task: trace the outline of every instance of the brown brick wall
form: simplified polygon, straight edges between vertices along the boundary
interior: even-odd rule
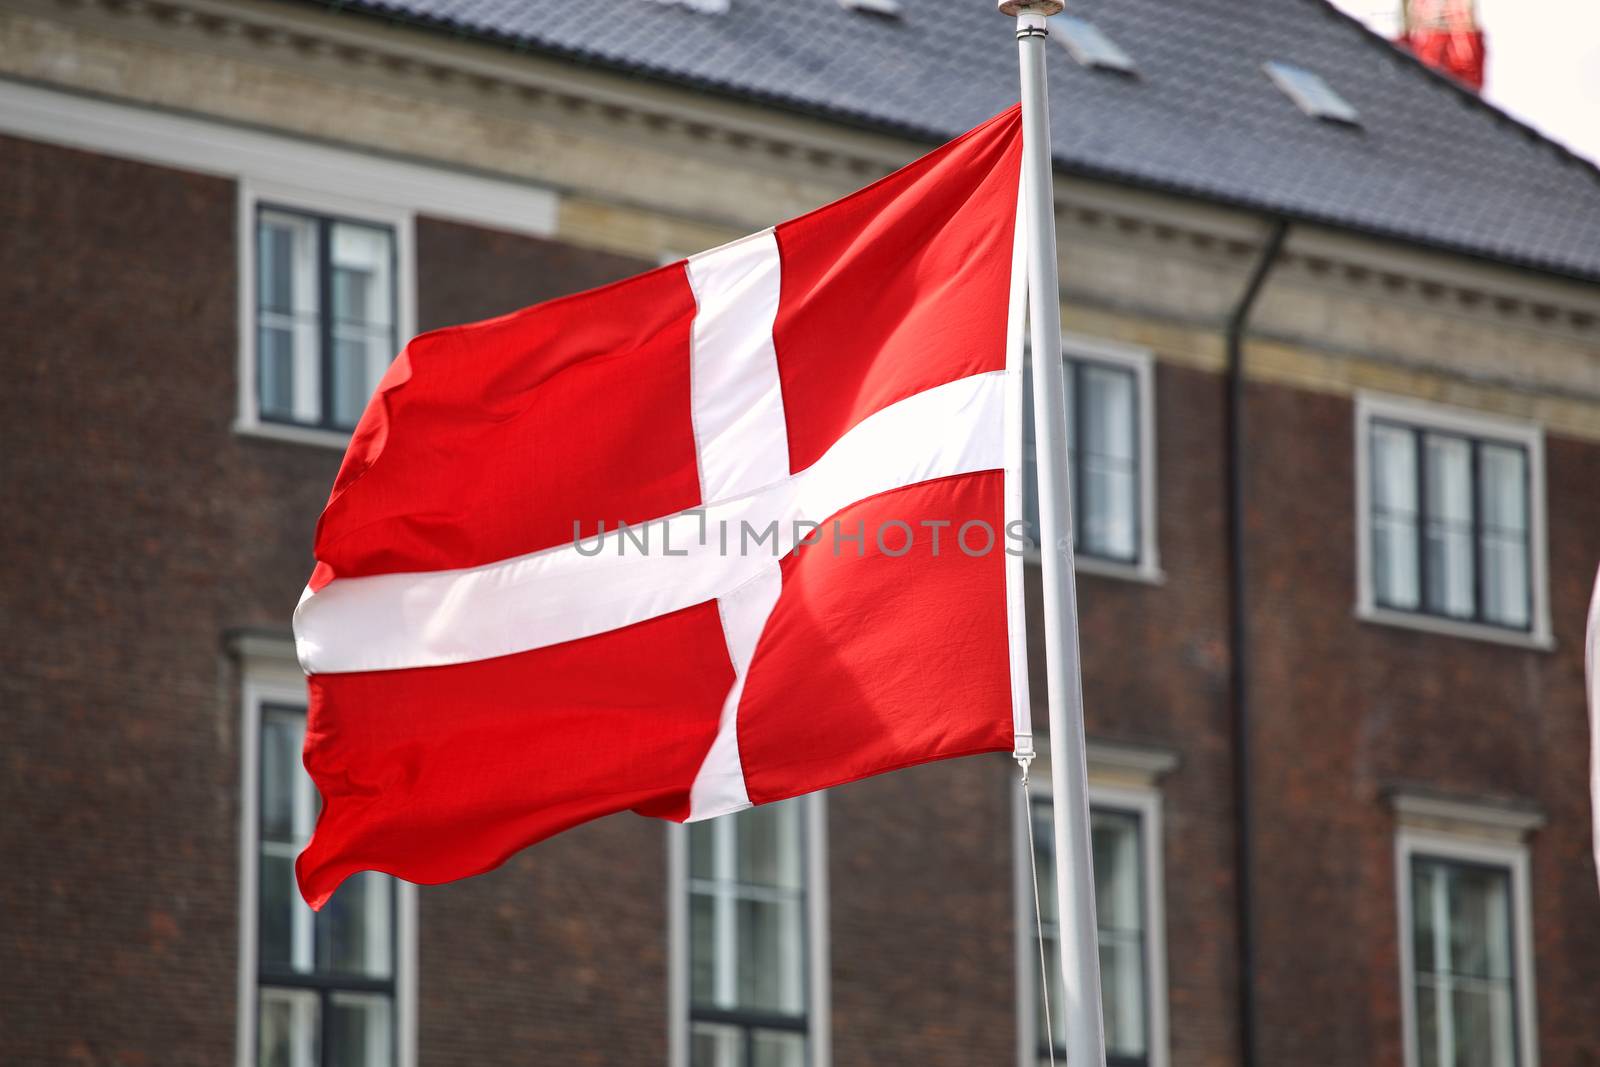
[[[914,768],[832,790],[829,803],[834,1063],[841,1067],[912,1063],[946,1067],[1013,1062],[1016,1044],[1011,811],[1016,766],[998,756],[973,758]]]
[[[1402,1063],[1393,816],[1383,798],[1384,789],[1405,782],[1457,793],[1525,798],[1541,805],[1551,822],[1533,837],[1531,881],[1542,1063],[1600,1063],[1600,1033],[1591,1014],[1600,975],[1600,907],[1589,850],[1586,728],[1582,682],[1582,629],[1594,561],[1600,560],[1600,496],[1593,492],[1600,454],[1594,445],[1557,438],[1546,439],[1555,652],[1531,651],[1356,621],[1354,406],[1349,399],[1253,385],[1248,398],[1251,440],[1273,443],[1248,450],[1249,534],[1258,839],[1259,963],[1263,1061],[1391,1066]]]
[[[0,709],[6,736],[0,767],[0,1064],[184,1065],[230,1063],[236,1031],[238,677],[221,638],[233,626],[283,627],[309,568],[312,527],[339,459],[335,451],[235,435],[236,195],[232,182],[0,138],[0,371],[4,553],[0,553]],[[1380,792],[1397,781],[1534,798],[1551,818],[1532,846],[1541,1051],[1546,1064],[1600,1064],[1593,991],[1600,988],[1600,910],[1589,852],[1579,630],[1600,541],[1596,446],[1554,437],[1547,442],[1556,652],[1528,652],[1361,623],[1354,619],[1353,409],[1348,399],[1258,385],[1251,394],[1249,469],[1263,1063],[1400,1064],[1392,820]],[[1164,788],[1170,1016],[1174,1067],[1218,1067],[1237,1062],[1232,809],[1220,379],[1162,363],[1157,370],[1161,584],[1081,579],[1086,699],[1092,736],[1173,747],[1181,759]],[[838,1065],[1010,1063],[1015,1029],[1010,764],[996,756],[916,769],[834,790],[830,807],[834,1046]],[[422,1064],[663,1063],[666,1034],[665,830],[661,824],[623,815],[562,835],[476,880],[420,890],[420,1050]],[[643,269],[652,263],[422,218],[416,222],[421,328],[490,316]]]
[[[220,637],[233,624],[282,622],[294,602],[309,559],[310,523],[335,467],[330,452],[240,440],[228,431],[235,412],[235,189],[230,182],[0,138],[0,270],[8,292],[0,305],[0,353],[7,387],[0,390],[0,480],[7,494],[0,565],[4,772],[0,777],[0,1062],[22,1064],[216,1065],[234,1054],[237,932],[238,699]]]

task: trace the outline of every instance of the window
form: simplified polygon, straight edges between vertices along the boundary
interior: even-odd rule
[[[818,1034],[818,1003],[824,1000],[825,969],[821,875],[818,838],[821,832],[820,797],[804,797],[763,806],[674,829],[679,907],[675,921],[683,926],[674,963],[686,1025],[673,1061],[693,1067],[820,1067],[826,1061],[825,1034]]]
[[[1535,1031],[1527,849],[1522,837],[1543,820],[1525,812],[1491,811],[1479,824],[1440,830],[1457,817],[1447,809],[1467,810],[1465,805],[1422,798],[1399,798],[1396,803],[1401,822],[1396,855],[1400,900],[1402,983],[1407,1067],[1537,1067]]]
[[[396,350],[394,240],[392,228],[318,216],[262,205],[257,215],[257,362],[260,417],[264,420],[346,431],[352,429]]]
[[[362,209],[357,205],[244,183],[241,187],[241,240],[247,250],[241,261],[242,296],[239,430],[250,433],[343,447],[399,347],[414,329],[410,215],[402,212]]]
[[[1158,577],[1154,525],[1153,425],[1151,415],[1151,368],[1148,353],[1099,342],[1077,340],[1067,342],[1064,379],[1067,408],[1069,475],[1075,533],[1075,549],[1086,570],[1148,578]],[[1024,515],[1037,539],[1039,527],[1036,444],[1030,371],[1024,389]]]
[[[1095,805],[1090,814],[1107,1064],[1149,1064],[1146,1018],[1149,988],[1145,964],[1146,920],[1141,816],[1138,812]],[[1048,1064],[1053,1043],[1056,1063],[1066,1063],[1065,1013],[1060,1002],[1060,948],[1055,893],[1052,815],[1050,799],[1034,800],[1033,821],[1040,885],[1040,908],[1049,975],[1050,1019],[1054,1032],[1047,1035],[1039,1028],[1039,1062]]]
[[[303,677],[295,684],[291,646],[276,641],[265,666],[246,667],[243,834],[239,1067],[407,1067],[414,1063],[414,888],[370,871],[347,879],[321,912],[312,912],[299,896],[294,874],[294,860],[310,836],[320,799],[301,759],[306,720]]]
[[[1540,449],[1537,434],[1525,427],[1503,426],[1368,400],[1363,405],[1359,428],[1363,458],[1364,572],[1363,606],[1375,612],[1409,615],[1482,630],[1490,629],[1543,637],[1543,622]]]
[[[1426,1067],[1513,1067],[1517,1062],[1515,1047],[1515,984],[1512,956],[1511,874],[1509,868],[1460,862],[1418,854],[1410,860],[1414,978],[1411,990],[1418,1024],[1417,1061]]]
[[[1092,743],[1089,750],[1091,835],[1104,1032],[1108,1067],[1165,1067],[1167,1060],[1165,949],[1160,846],[1161,804],[1157,779],[1176,765],[1172,753],[1139,747]],[[1048,969],[1050,1031],[1046,1029],[1039,979],[1039,946],[1035,937],[1034,902],[1024,825],[1018,834],[1017,907],[1024,919],[1017,924],[1020,991],[1019,1062],[1027,1067],[1049,1063],[1053,1045],[1056,1064],[1065,1064],[1065,1019],[1060,1000],[1061,968],[1048,759],[1042,758],[1033,766],[1031,818],[1039,887],[1039,908]]]
[[[1076,61],[1084,67],[1105,69],[1127,74],[1137,73],[1136,65],[1125,51],[1093,23],[1085,19],[1064,15],[1056,15],[1050,22],[1053,32]]]
[[[320,800],[300,761],[306,717],[301,708],[267,704],[261,714],[259,953],[258,1063],[263,1067],[388,1067],[395,1062],[395,886],[392,878],[370,872],[357,874],[343,884],[320,913],[313,913],[300,898],[295,882],[294,860],[309,838]]]
[[[1275,85],[1291,99],[1306,115],[1323,120],[1354,126],[1360,124],[1359,112],[1329,85],[1321,76],[1295,65],[1277,61],[1268,61],[1263,68]]]

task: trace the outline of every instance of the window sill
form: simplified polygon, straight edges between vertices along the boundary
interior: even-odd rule
[[[1355,613],[1358,620],[1368,623],[1408,629],[1438,635],[1476,640],[1534,651],[1554,651],[1555,645],[1553,637],[1544,629],[1527,632],[1512,631],[1484,624],[1465,622],[1366,605],[1358,605]]]
[[[344,451],[349,446],[350,434],[344,432],[260,421],[241,420],[235,422],[232,428],[235,435],[299,444]]]
[[[1141,564],[1127,564],[1084,555],[1074,555],[1076,573],[1155,586],[1165,584],[1165,573],[1158,567]],[[1041,554],[1034,548],[1024,554],[1025,563],[1036,567],[1041,565]]]

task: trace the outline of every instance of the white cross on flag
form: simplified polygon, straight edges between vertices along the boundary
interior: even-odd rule
[[[1021,146],[1016,107],[841,202],[681,263],[499,318],[417,337],[393,364],[358,425],[316,534],[317,566],[294,619],[311,698],[304,759],[325,804],[297,871],[305,899],[319,908],[345,877],[368,868],[432,884],[489,870],[523,847],[584,821],[623,810],[677,820],[706,818],[926,761],[1012,748],[1015,715],[1028,722],[1019,671],[1020,562],[1015,560],[1019,434],[1006,432],[1008,405],[1020,405],[1016,216]]]

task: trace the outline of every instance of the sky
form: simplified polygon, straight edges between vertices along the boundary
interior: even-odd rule
[[[1493,103],[1589,160],[1600,163],[1600,0],[1477,0],[1478,15],[1488,43],[1485,95]],[[1334,0],[1335,4],[1387,36],[1395,36],[1400,0]]]

